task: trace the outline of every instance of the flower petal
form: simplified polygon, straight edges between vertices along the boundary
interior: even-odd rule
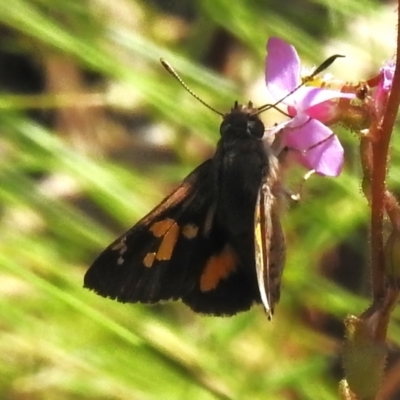
[[[332,134],[332,130],[317,120],[311,119],[304,115],[295,117],[288,126],[284,129],[285,133],[284,144],[289,147],[293,148],[302,152],[306,151],[315,145],[328,139]]]
[[[269,128],[266,129],[263,139],[267,139],[268,140],[281,132],[284,128],[292,123],[292,120],[290,119],[287,120],[280,123],[275,124],[273,127]]]
[[[389,93],[390,92],[395,71],[395,65],[393,60],[388,60],[385,64],[380,70],[380,81],[376,90],[373,97],[375,102],[375,111],[377,119],[382,118],[386,105]]]
[[[344,151],[338,139],[328,127],[316,120],[310,119],[305,122],[296,117],[293,120],[291,125],[284,128],[282,133],[284,136],[283,140],[285,145],[290,149],[297,150],[297,154],[296,158],[300,164],[311,170],[314,169],[319,175],[336,176],[340,174],[343,162]]]
[[[381,74],[383,75],[382,88],[382,89],[387,90],[387,91],[391,89],[393,79],[395,71],[395,62],[394,64],[393,60],[390,60],[385,63],[385,64],[380,70]]]
[[[306,110],[312,107],[330,100],[341,98],[345,98],[352,99],[356,97],[354,93],[342,93],[338,91],[321,88],[303,86],[296,91],[295,95],[295,100],[297,104],[297,110]]]
[[[316,172],[321,175],[328,176],[337,176],[341,173],[343,162],[344,156],[344,152],[343,148],[338,139],[336,135],[333,135],[325,141],[319,144],[315,147],[308,151],[305,156],[308,162]]]
[[[266,69],[266,84],[268,89],[277,100],[283,97],[298,86],[301,82],[300,77],[300,61],[295,48],[284,41],[276,37],[273,37],[268,40],[267,46]]]

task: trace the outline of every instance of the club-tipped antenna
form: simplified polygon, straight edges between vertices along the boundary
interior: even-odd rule
[[[201,103],[209,109],[221,116],[224,117],[224,114],[220,112],[208,104],[192,91],[186,84],[174,69],[167,61],[160,57],[160,61],[163,67],[183,86],[185,90]]]
[[[307,77],[306,77],[305,81],[310,80],[311,80],[317,75],[326,69],[331,65],[332,65],[334,61],[338,58],[343,58],[346,56],[342,55],[336,54],[329,57],[324,61],[314,70],[312,74]]]
[[[346,56],[337,54],[329,57],[324,61],[308,76],[303,79],[302,83],[295,88],[282,98],[276,102],[272,104],[266,104],[258,108],[256,112],[251,115],[257,115],[263,112],[272,108],[278,109],[280,111],[277,107],[283,101],[290,96],[300,88],[305,85],[309,82],[317,75],[323,71],[331,65],[337,58],[342,58]]]

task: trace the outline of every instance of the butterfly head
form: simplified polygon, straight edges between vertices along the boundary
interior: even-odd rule
[[[260,140],[264,135],[265,129],[263,122],[259,119],[258,115],[254,115],[257,110],[253,106],[251,102],[247,106],[239,104],[235,102],[234,106],[231,110],[231,112],[224,115],[220,130],[221,137],[228,135],[237,137],[244,136],[248,137],[249,136]]]

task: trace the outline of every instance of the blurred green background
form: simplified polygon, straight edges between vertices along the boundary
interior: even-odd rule
[[[313,177],[306,185],[302,202],[290,206],[283,217],[288,244],[288,259],[283,280],[282,295],[272,322],[268,321],[260,306],[231,318],[216,318],[197,315],[180,303],[153,306],[127,305],[104,299],[82,288],[83,275],[95,256],[115,238],[147,212],[193,168],[213,153],[221,119],[190,97],[159,64],[160,56],[170,61],[193,90],[218,110],[228,111],[235,100],[263,105],[269,101],[263,80],[266,38],[278,35],[295,45],[303,61],[311,67],[334,53],[346,54],[330,70],[338,79],[358,81],[376,74],[382,62],[392,56],[395,48],[396,4],[387,1],[269,0],[230,1],[224,0],[112,0],[59,0],[3,0],[0,6],[0,399],[52,399],[336,399],[340,368],[340,348],[343,334],[342,321],[347,314],[358,314],[368,306],[369,285],[368,258],[368,209],[360,188],[357,135],[336,129],[346,149],[346,165],[339,179]],[[383,390],[383,399],[400,399],[399,312],[395,312],[390,332],[390,353],[388,373]],[[399,153],[400,141],[394,136],[389,183],[395,192],[400,188]],[[272,125],[277,117],[273,112],[263,115],[267,124]]]

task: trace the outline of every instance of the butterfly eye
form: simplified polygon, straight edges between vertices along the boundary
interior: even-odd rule
[[[258,118],[253,120],[248,121],[248,133],[252,136],[258,138],[262,138],[264,135],[265,129],[264,125],[261,120],[259,120]]]
[[[226,134],[231,128],[232,124],[228,121],[223,121],[220,126],[220,135],[222,136],[226,135]]]

